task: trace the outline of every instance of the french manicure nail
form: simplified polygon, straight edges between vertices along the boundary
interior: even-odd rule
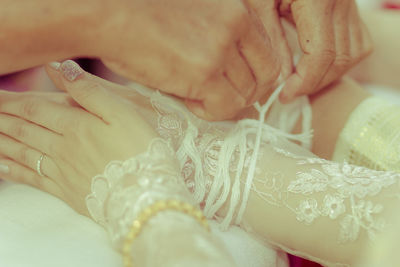
[[[9,173],[9,167],[7,165],[1,164],[0,165],[0,173]]]
[[[80,75],[84,73],[84,72],[80,66],[75,62],[71,60],[67,60],[61,64],[61,70],[64,76],[67,80],[71,82],[77,79]]]
[[[56,70],[59,70],[61,65],[61,63],[57,62],[50,62],[48,65],[52,68]]]

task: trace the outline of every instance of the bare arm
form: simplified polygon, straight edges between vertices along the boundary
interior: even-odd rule
[[[0,18],[1,22],[0,45],[0,74],[8,73],[42,64],[52,60],[76,56],[82,54],[82,49],[89,44],[87,42],[89,36],[92,34],[88,27],[93,23],[93,15],[98,5],[90,5],[91,0],[42,0],[38,1],[22,0],[17,1],[11,0],[1,0]]]
[[[351,113],[362,101],[370,95],[367,91],[363,89],[360,85],[348,78],[345,78],[341,80],[310,97],[311,106],[313,111],[312,127],[314,130],[314,135],[312,147],[312,152],[320,157],[331,160],[338,137]],[[300,123],[297,127],[300,128]]]

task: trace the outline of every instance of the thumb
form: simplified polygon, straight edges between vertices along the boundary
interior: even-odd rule
[[[100,78],[94,79],[92,75],[86,72],[75,62],[71,60],[67,60],[59,65],[55,63],[48,64],[47,69],[50,78],[63,90],[70,94],[71,97],[83,108],[95,115],[101,118],[106,122],[110,122],[116,116],[126,113],[126,103],[127,101],[106,89],[100,81],[99,83]]]

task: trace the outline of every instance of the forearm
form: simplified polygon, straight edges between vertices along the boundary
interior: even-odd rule
[[[346,77],[309,97],[312,110],[312,128],[314,132],[312,143],[312,152],[318,156],[327,159],[331,159],[335,146],[338,137],[352,111],[366,98],[371,95],[355,82]],[[257,118],[258,112],[253,108],[249,108],[243,112],[242,117],[253,118]],[[292,132],[297,133],[301,132],[302,126],[301,120],[299,120],[295,126]]]
[[[90,55],[89,46],[91,36],[95,35],[96,27],[93,14],[100,12],[101,4],[92,4],[93,0],[42,0],[38,1],[22,0],[17,1],[11,0],[0,0],[0,16],[2,28],[0,35],[0,74],[8,73],[38,65],[51,61],[82,55]]]
[[[314,95],[310,96],[313,117],[312,122],[312,127],[314,130],[314,136],[312,146],[312,152],[318,156],[327,159],[331,159],[333,154],[338,137],[353,110],[366,98],[371,95],[348,77],[343,79]],[[299,122],[296,128],[300,130],[300,124]]]
[[[340,164],[311,157],[305,150],[302,154],[299,148],[291,148],[289,144],[278,148],[273,145],[264,147],[263,154],[259,160],[259,174],[255,176],[243,223],[258,234],[289,251],[325,263],[336,263],[351,264],[359,260],[361,254],[374,238],[387,230],[386,225],[392,224],[391,214],[399,208],[398,193],[399,175],[394,173],[377,172],[345,164]]]

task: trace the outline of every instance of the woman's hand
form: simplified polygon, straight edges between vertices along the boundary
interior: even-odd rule
[[[280,4],[280,11],[281,15],[286,17],[294,23],[297,29],[299,44],[304,54],[296,66],[296,72],[290,76],[282,93],[281,100],[285,102],[291,101],[297,96],[311,94],[328,85],[339,78],[346,72],[372,52],[372,42],[366,27],[360,18],[355,0],[325,0],[321,1],[309,0],[282,0]]]
[[[75,63],[67,60],[58,70],[48,68],[49,75],[56,83],[69,93],[74,100],[62,94],[37,95],[18,93],[0,92],[0,163],[3,167],[1,177],[4,179],[33,185],[62,199],[80,213],[87,214],[84,198],[90,193],[91,178],[95,175],[103,172],[106,164],[113,160],[125,160],[146,150],[151,141],[157,135],[138,114],[132,104],[107,90],[109,82],[99,80],[86,73]],[[46,155],[41,162],[40,171],[45,177],[40,176],[37,170],[37,164],[42,155]]]
[[[273,88],[280,72],[280,60],[272,48],[268,35],[259,19],[251,14],[246,6],[239,0],[137,0],[135,1],[117,1],[110,10],[109,19],[101,22],[98,30],[100,33],[94,41],[98,44],[97,55],[113,70],[140,83],[183,98],[190,110],[200,117],[210,120],[233,118],[238,111],[254,102]]]
[[[3,63],[0,69],[0,73],[6,73],[43,64],[53,60],[84,56],[101,58],[112,70],[140,83],[178,96],[186,100],[188,107],[199,116],[211,120],[231,118],[242,108],[251,104],[271,89],[280,73],[280,63],[276,53],[272,51],[269,39],[257,18],[251,16],[241,0],[117,0],[113,1],[103,0],[47,0],[32,4],[29,0],[18,1],[2,0],[7,7],[0,15],[3,19],[3,30],[0,39],[0,58]],[[28,20],[20,20],[21,16]]]

